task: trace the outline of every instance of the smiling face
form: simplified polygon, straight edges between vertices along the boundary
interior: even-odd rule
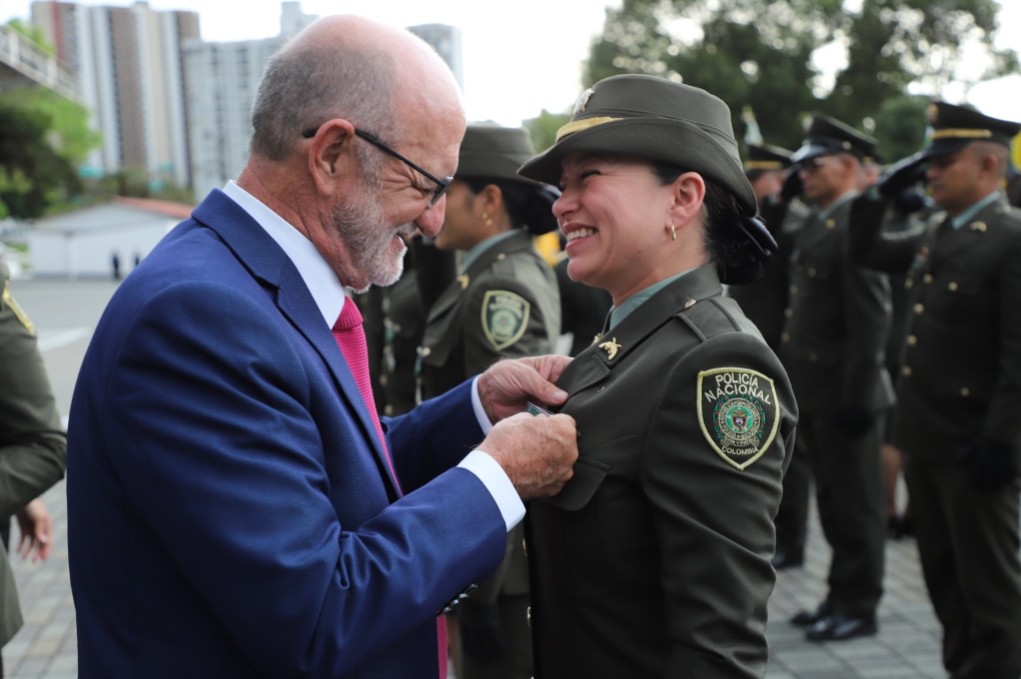
[[[561,196],[552,208],[567,241],[565,251],[569,259],[568,274],[574,280],[607,290],[617,299],[636,289],[654,272],[668,266],[682,242],[670,240],[668,224],[678,208],[675,184],[663,186],[647,161],[618,156],[571,153],[562,160]],[[700,195],[694,210],[701,207]],[[677,229],[684,229],[679,219]]]

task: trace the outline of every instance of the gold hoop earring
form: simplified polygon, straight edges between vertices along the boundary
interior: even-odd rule
[[[484,212],[481,216],[481,218],[486,226],[491,226],[493,223],[493,219],[489,217],[488,213]]]
[[[676,232],[675,227],[672,223],[670,226],[671,236],[671,240],[675,241],[676,239]]]

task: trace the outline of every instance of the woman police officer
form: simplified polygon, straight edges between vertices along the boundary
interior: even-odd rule
[[[439,249],[465,251],[458,276],[429,308],[420,356],[420,385],[423,398],[435,397],[485,369],[501,358],[548,354],[554,351],[560,328],[560,299],[554,272],[533,247],[532,236],[553,231],[557,225],[550,209],[557,193],[541,184],[519,177],[515,170],[535,153],[526,129],[474,123],[468,127],[460,149],[458,170],[447,192],[445,222],[434,242]],[[508,534],[508,552],[498,572],[458,608],[463,655],[459,676],[465,679],[527,679],[532,676],[531,639],[526,620],[528,601],[528,566],[522,548],[523,524]]]
[[[567,367],[557,384],[571,395],[561,411],[577,419],[580,455],[572,478],[558,496],[531,505],[527,545],[532,577],[531,619],[537,679],[621,677],[762,677],[767,662],[766,602],[773,589],[774,518],[781,496],[781,481],[793,448],[797,408],[784,368],[736,303],[722,295],[721,283],[738,284],[755,280],[776,245],[755,216],[756,199],[742,171],[728,106],[705,91],[654,77],[627,75],[602,80],[580,98],[572,120],[559,131],[556,144],[518,170],[525,177],[560,186],[562,193],[553,210],[566,237],[570,278],[609,290],[615,303],[602,335]]]

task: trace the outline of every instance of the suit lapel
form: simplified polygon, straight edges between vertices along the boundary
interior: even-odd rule
[[[327,366],[350,410],[354,412],[361,426],[363,435],[369,444],[394,497],[399,496],[396,480],[391,475],[390,466],[361,393],[330,329],[326,325],[320,311],[295,266],[279,246],[251,216],[219,190],[214,190],[193,213],[194,219],[216,232],[255,278],[277,289],[276,304],[280,311],[314,348]],[[349,299],[344,303],[355,303]]]

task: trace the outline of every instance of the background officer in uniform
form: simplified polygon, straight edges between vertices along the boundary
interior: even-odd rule
[[[553,207],[566,238],[571,278],[610,291],[615,305],[599,340],[574,359],[557,383],[571,395],[562,410],[577,418],[580,455],[559,502],[532,504],[528,553],[533,569],[532,621],[537,679],[705,677],[761,677],[766,666],[765,605],[775,583],[773,517],[780,500],[781,480],[792,450],[797,408],[782,366],[734,301],[722,296],[721,278],[732,285],[754,281],[776,246],[756,215],[756,199],[743,173],[727,104],[703,90],[648,76],[628,75],[603,79],[581,98],[571,121],[558,132],[556,145],[521,167],[523,176],[560,185],[564,193]]]
[[[758,327],[769,347],[778,353],[788,305],[789,285],[788,267],[795,234],[808,214],[807,208],[791,194],[800,191],[800,182],[787,182],[792,165],[790,151],[777,147],[748,144],[744,172],[754,190],[760,212],[778,245],[778,251],[766,267],[761,279],[749,285],[730,287],[727,294],[737,300],[746,316]],[[775,521],[777,542],[772,564],[778,570],[803,564],[808,519],[811,472],[810,460],[795,451],[783,481],[783,496]]]
[[[854,203],[852,231],[861,263],[891,271],[908,271],[914,302],[899,380],[894,442],[905,453],[905,474],[925,580],[937,615],[944,627],[943,660],[953,679],[1016,679],[1021,673],[1021,563],[1019,559],[1019,450],[1021,446],[1021,252],[1021,213],[1008,205],[1000,188],[1006,175],[1009,139],[1021,130],[1021,124],[991,118],[966,108],[938,102],[930,106],[931,143],[920,153],[897,164],[870,194]],[[900,234],[880,234],[878,225],[893,198],[925,171],[934,201],[942,210],[933,215],[926,228]]]
[[[878,417],[894,402],[889,376],[884,367],[884,352],[890,325],[890,289],[885,275],[863,269],[848,260],[848,216],[855,197],[861,158],[873,155],[876,141],[835,120],[817,113],[806,118],[806,141],[791,159],[798,163],[806,197],[815,205],[795,239],[790,268],[790,309],[781,342],[781,354],[802,411],[797,445],[811,460],[823,533],[833,550],[826,598],[814,612],[804,611],[793,617],[793,624],[808,626],[807,637],[813,640],[839,640],[877,632],[875,613],[882,591],[885,525]]]
[[[504,128],[489,124],[470,124],[460,148],[458,171],[448,191],[444,225],[435,239],[438,249],[466,251],[459,274],[429,310],[420,354],[422,398],[435,397],[489,367],[497,359],[553,353],[560,332],[560,300],[553,270],[533,247],[532,237],[557,228],[550,209],[555,195],[540,184],[522,179],[515,171],[534,151],[525,128]],[[526,616],[529,589],[527,562],[522,550],[523,524],[509,532],[507,554],[497,574],[478,589],[459,609],[464,679],[491,678],[527,679],[532,676],[531,639]]]
[[[0,508],[0,521],[5,523],[63,477],[66,464],[66,435],[62,429],[53,394],[37,344],[34,326],[11,295],[8,268],[0,261],[0,410]],[[6,551],[0,548],[0,646],[6,644],[22,626],[22,618],[13,576]],[[23,533],[31,523],[31,516],[20,517]],[[41,546],[39,555],[44,556],[49,547]]]

